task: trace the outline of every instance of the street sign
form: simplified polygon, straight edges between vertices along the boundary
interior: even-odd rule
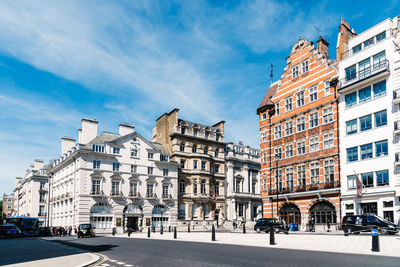
[[[372,229],[371,232],[372,237],[373,236],[377,236],[378,234],[378,230],[376,229]]]

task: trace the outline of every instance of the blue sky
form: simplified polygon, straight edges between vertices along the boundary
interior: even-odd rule
[[[99,122],[99,131],[117,132],[119,122],[132,123],[141,134],[150,139],[156,117],[176,107],[180,109],[180,117],[206,124],[212,124],[222,120],[226,120],[226,140],[235,142],[241,140],[250,145],[258,147],[258,120],[256,109],[266,91],[269,81],[269,65],[273,62],[275,78],[280,76],[292,44],[301,36],[316,41],[321,34],[330,42],[330,54],[334,56],[338,28],[341,16],[345,18],[358,33],[389,17],[393,18],[400,9],[399,1],[192,1],[0,1],[0,100],[0,193],[11,193],[15,176],[24,176],[26,170],[36,157],[47,161],[59,157],[61,148],[60,137],[65,136],[77,137],[77,130],[83,117],[96,118]]]

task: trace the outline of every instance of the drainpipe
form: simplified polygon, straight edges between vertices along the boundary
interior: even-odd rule
[[[338,168],[339,178],[340,190],[339,192],[341,191],[341,173],[340,154],[340,145],[339,123],[339,98],[337,90],[338,81],[337,77],[330,82],[330,86],[333,86],[334,88],[334,92],[336,107],[336,112],[337,118],[336,122],[337,136],[337,144],[338,164]],[[339,193],[339,194],[339,222],[336,223],[339,224],[341,223],[342,216],[341,201],[342,203],[341,193]]]

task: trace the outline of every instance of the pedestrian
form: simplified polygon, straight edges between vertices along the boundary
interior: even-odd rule
[[[236,228],[236,223],[234,219],[233,221],[233,230],[237,229]]]
[[[77,229],[75,224],[74,226],[74,230],[75,236],[77,233]]]
[[[70,225],[68,231],[69,236],[71,236],[72,228]]]
[[[330,232],[330,218],[328,218],[327,223],[327,232]]]
[[[312,217],[311,220],[311,231],[314,232],[315,232],[315,226],[314,217]]]

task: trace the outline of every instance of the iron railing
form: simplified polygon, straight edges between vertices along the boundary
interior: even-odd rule
[[[370,67],[357,72],[352,75],[348,76],[345,78],[340,80],[339,83],[339,89],[358,82],[374,75],[381,72],[389,70],[389,62],[388,60],[384,60],[377,63],[372,64]]]

